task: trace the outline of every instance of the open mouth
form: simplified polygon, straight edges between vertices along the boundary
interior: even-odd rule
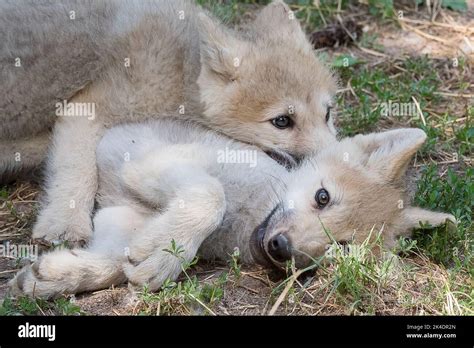
[[[277,211],[279,209],[279,205],[276,205],[270,213],[260,225],[256,227],[250,238],[250,250],[253,257],[257,263],[263,266],[268,267],[276,267],[275,263],[269,256],[266,250],[264,245],[265,239],[265,235],[270,221],[273,216]]]

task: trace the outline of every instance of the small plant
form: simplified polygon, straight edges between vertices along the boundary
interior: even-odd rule
[[[357,303],[365,296],[369,296],[368,288],[378,281],[375,258],[370,248],[373,244],[369,242],[369,237],[365,242],[353,249],[353,252],[345,252],[344,248],[337,244],[332,246],[335,251],[332,261],[333,266],[333,274],[334,290],[341,295],[349,295],[353,302]]]
[[[0,189],[0,199],[4,199],[4,200],[8,199],[9,193],[9,191],[7,187],[3,187],[1,188]]]
[[[56,309],[59,313],[59,315],[75,315],[82,314],[81,308],[77,305],[75,303],[74,297],[70,299],[62,298],[60,298],[54,301],[56,308]]]
[[[230,266],[231,270],[237,279],[239,279],[241,275],[241,267],[239,262],[240,260],[240,250],[236,247],[231,255],[230,254],[231,258],[229,261]]]
[[[17,299],[6,298],[4,299],[0,308],[0,315],[35,315],[39,313],[39,308],[45,304],[42,300],[35,300],[28,297],[21,297]]]
[[[203,299],[209,304],[213,304],[219,301],[223,298],[224,294],[224,286],[227,282],[228,278],[228,274],[225,272],[223,272],[216,281],[210,284],[207,283],[202,286],[201,294],[200,294]]]
[[[382,18],[392,18],[394,15],[394,11],[393,0],[369,0],[368,2],[370,14],[376,16],[382,16]]]
[[[384,51],[384,47],[381,45],[377,43],[378,36],[377,34],[369,33],[363,33],[361,40],[360,45],[367,48],[382,52]]]
[[[338,97],[339,115],[339,123],[343,135],[349,136],[375,130],[381,121],[390,121],[394,120],[407,126],[425,127],[418,110],[413,103],[413,98],[418,102],[422,111],[428,105],[437,103],[440,99],[435,93],[441,82],[433,66],[433,62],[426,57],[410,58],[401,63],[403,71],[392,72],[390,64],[386,65],[382,64],[374,70],[364,65],[349,65],[338,69],[343,81],[349,81],[353,93],[346,92]],[[410,106],[408,115],[403,112],[386,114],[386,104],[397,106]],[[425,112],[422,117],[429,118]],[[431,131],[436,132],[436,128]]]
[[[227,274],[223,273],[214,283],[201,284],[196,277],[189,274],[189,270],[197,263],[198,259],[196,256],[190,262],[182,255],[186,252],[181,245],[177,245],[176,241],[172,240],[169,248],[163,250],[180,259],[181,263],[181,270],[185,276],[185,280],[176,282],[167,279],[163,284],[159,292],[155,293],[150,292],[147,286],[144,287],[140,295],[143,307],[141,314],[154,314],[158,315],[179,313],[184,314],[198,314],[203,308],[206,314],[215,314],[209,306],[220,300],[224,293],[223,286],[227,280]]]
[[[397,245],[393,251],[403,256],[407,256],[412,254],[413,252],[417,250],[417,240],[412,239],[408,238],[400,238]]]
[[[415,234],[419,247],[437,262],[448,266],[467,267],[469,272],[473,272],[474,231],[472,225],[472,208],[474,204],[474,172],[473,168],[468,168],[463,176],[457,175],[450,167],[447,171],[445,179],[441,178],[438,173],[435,164],[424,169],[422,176],[418,182],[418,190],[415,201],[418,205],[434,210],[451,212],[456,218],[459,224],[455,227],[447,226],[435,228],[432,232],[428,233],[422,229],[418,230]]]
[[[182,255],[185,251],[182,245],[177,245],[175,240],[173,238],[171,241],[171,245],[169,249],[163,249],[163,251],[170,253],[181,261],[181,267],[182,271],[186,276],[189,280],[189,276],[186,271],[193,266],[198,262],[198,258],[197,256],[190,260],[188,260]]]
[[[48,301],[37,298],[21,297],[14,299],[6,297],[0,305],[0,316],[30,315],[78,315],[85,314],[81,311],[80,307],[70,300],[66,298],[59,298],[53,301]]]
[[[463,12],[468,10],[466,9],[468,9],[466,0],[442,0],[440,5],[444,8],[447,8],[456,11]],[[424,0],[416,0],[416,4],[419,5],[426,3],[426,1]]]

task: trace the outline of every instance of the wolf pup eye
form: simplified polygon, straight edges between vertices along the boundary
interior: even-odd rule
[[[285,129],[293,126],[293,122],[291,118],[289,116],[285,115],[281,115],[271,120],[272,123],[276,128],[281,129]]]
[[[331,111],[332,107],[327,107],[327,111],[325,119],[326,120],[326,124],[329,120],[331,115]]]
[[[324,189],[322,188],[317,191],[315,196],[315,200],[317,204],[319,209],[321,209],[323,208],[329,203],[330,199],[329,193]]]

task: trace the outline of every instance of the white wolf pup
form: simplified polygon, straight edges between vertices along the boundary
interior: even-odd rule
[[[32,265],[24,268],[10,283],[12,292],[49,298],[65,293],[70,294],[104,288],[127,281],[136,286],[147,284],[154,291],[167,279],[176,279],[181,271],[181,262],[192,260],[197,254],[204,259],[226,259],[236,246],[240,249],[243,262],[280,266],[293,257],[297,267],[303,267],[324,254],[331,241],[328,231],[336,241],[354,243],[365,241],[371,230],[382,231],[385,245],[392,248],[398,236],[409,236],[420,221],[435,226],[454,219],[451,215],[412,207],[406,202],[400,181],[411,158],[427,136],[420,129],[401,129],[349,138],[327,148],[289,172],[256,147],[236,142],[194,125],[167,120],[141,125],[123,125],[108,131],[98,146],[99,188],[98,201],[100,207],[94,219],[94,236],[87,249],[58,250],[45,254]],[[179,258],[166,250],[173,241],[182,252]],[[247,164],[237,158],[253,158]],[[222,152],[234,154],[223,157]]]
[[[5,77],[0,90],[0,114],[4,120],[0,124],[0,172],[13,171],[23,165],[34,165],[37,155],[41,161],[48,138],[42,133],[54,124],[54,131],[48,166],[45,206],[40,212],[32,236],[49,240],[62,239],[74,242],[88,241],[92,231],[91,213],[97,188],[96,147],[105,129],[117,124],[167,116],[193,120],[237,140],[258,146],[264,150],[282,156],[303,157],[335,139],[335,132],[329,110],[336,85],[331,73],[318,61],[303,31],[287,5],[280,1],[275,1],[263,9],[244,33],[231,32],[217,23],[191,2],[160,0],[147,1],[127,0],[89,2],[75,0],[60,2],[42,1],[36,2],[8,0],[0,5],[0,31],[6,39],[0,43],[3,64],[0,73]],[[38,147],[31,146],[32,136],[38,137]],[[21,66],[15,66],[15,58],[20,58]],[[59,95],[66,99],[73,95],[71,100],[57,100]],[[19,152],[22,160],[16,160]]]

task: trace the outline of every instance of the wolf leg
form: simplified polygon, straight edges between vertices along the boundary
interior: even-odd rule
[[[75,243],[82,243],[88,240],[92,232],[91,213],[97,188],[97,172],[95,150],[101,134],[102,127],[98,122],[82,117],[63,118],[56,123],[50,157],[48,162],[46,194],[47,196],[46,205],[40,212],[33,230],[33,238],[42,238],[50,241],[58,239],[66,240]]]
[[[53,298],[62,294],[73,294],[81,292],[101,289],[106,288],[114,284],[120,284],[125,280],[120,261],[109,256],[101,254],[94,253],[87,250],[77,249],[70,250],[64,249],[51,252],[42,256],[31,265],[25,267],[9,282],[11,295],[26,295],[34,297],[49,298]]]
[[[141,229],[146,218],[130,207],[120,206],[100,209],[94,219],[94,236],[89,249],[56,250],[42,256],[34,263],[23,268],[10,283],[10,288],[13,295],[23,294],[45,298],[51,298],[63,294],[75,294],[80,292],[97,290],[120,284],[126,280],[122,268],[122,264],[127,258],[126,247],[136,230]]]
[[[176,164],[170,163],[169,167],[155,166],[148,161],[133,164],[133,175],[128,171],[124,177],[125,183],[136,194],[146,193],[146,199],[149,203],[152,199],[151,192],[157,192],[155,205],[160,206],[164,212],[150,217],[141,230],[135,234],[130,244],[130,251],[129,262],[124,263],[124,271],[131,285],[141,285],[148,284],[150,290],[157,290],[166,279],[176,279],[181,272],[183,263],[190,262],[195,256],[202,242],[219,226],[222,221],[225,210],[225,197],[223,187],[217,179],[211,176],[201,167],[190,161],[176,159]],[[140,181],[139,174],[144,175]]]

